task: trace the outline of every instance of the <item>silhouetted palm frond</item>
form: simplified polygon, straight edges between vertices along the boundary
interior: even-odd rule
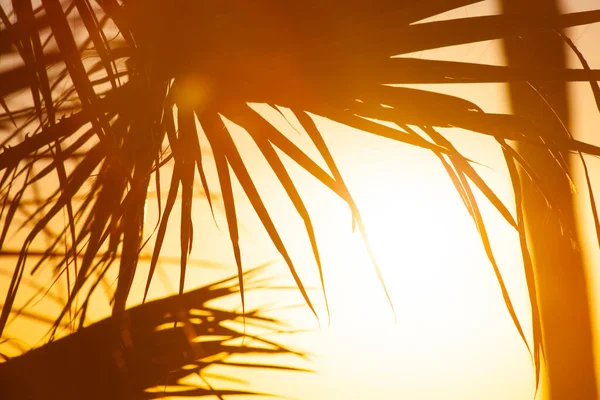
[[[79,297],[89,297],[96,286],[85,286],[92,276],[104,276],[114,259],[119,258],[119,277],[113,312],[123,314],[143,243],[144,207],[151,178],[159,191],[165,177],[159,172],[168,162],[173,164],[166,203],[159,202],[160,217],[146,288],[147,293],[159,257],[176,199],[181,196],[180,246],[181,274],[179,289],[182,293],[193,238],[192,199],[194,181],[198,176],[209,201],[215,191],[221,192],[243,298],[242,254],[239,247],[238,220],[232,186],[233,172],[277,250],[281,253],[310,309],[313,304],[244,160],[224,122],[224,118],[245,128],[274,172],[303,222],[318,269],[322,269],[316,237],[308,211],[279,154],[284,154],[347,202],[355,221],[366,240],[360,214],[311,115],[317,115],[386,138],[430,150],[439,157],[472,216],[494,269],[508,310],[525,343],[525,337],[495,261],[473,189],[480,190],[524,240],[525,231],[518,215],[516,220],[461,153],[437,131],[437,127],[459,127],[495,137],[504,151],[509,165],[519,165],[535,179],[536,173],[514,150],[510,141],[530,144],[553,152],[581,152],[600,156],[600,148],[568,137],[550,137],[531,120],[514,115],[487,113],[471,101],[439,93],[393,86],[410,83],[460,83],[554,81],[597,81],[600,77],[599,70],[544,67],[511,67],[397,57],[412,52],[592,23],[600,20],[599,10],[544,18],[500,15],[418,23],[422,19],[477,2],[473,0],[444,0],[355,2],[200,1],[76,0],[70,3],[54,0],[43,0],[37,9],[28,1],[17,1],[1,10],[3,27],[0,38],[3,59],[11,60],[13,67],[0,71],[2,107],[0,121],[8,132],[0,156],[1,248],[14,233],[17,221],[27,228],[0,318],[0,334],[8,320],[30,255],[42,234],[53,238],[47,254],[66,242],[69,247],[56,272],[72,276],[68,301],[57,321],[58,325]],[[264,103],[300,122],[327,166],[327,171],[257,112],[248,103]],[[210,188],[206,176],[206,155],[198,136],[201,130],[209,142],[220,188]],[[53,182],[52,190],[40,197],[36,194],[42,181]],[[52,223],[64,211],[69,221],[58,230]],[[39,201],[35,208],[24,206],[34,195]],[[81,307],[74,315],[81,319],[84,313]],[[394,128],[376,121],[394,122]],[[541,346],[536,334],[533,347]]]
[[[269,356],[285,354],[297,357],[305,357],[301,354],[260,336],[246,334],[232,326],[242,326],[243,319],[248,329],[257,326],[264,333],[276,333],[283,328],[281,322],[263,315],[258,311],[232,312],[211,305],[216,301],[238,292],[237,276],[176,296],[152,301],[129,309],[123,315],[125,323],[114,316],[93,324],[74,333],[0,364],[0,394],[2,398],[37,399],[148,399],[172,396],[219,396],[239,394],[259,394],[245,390],[225,390],[214,388],[208,381],[211,374],[204,371],[209,367],[250,368],[304,371],[304,369],[274,363],[268,364]],[[241,355],[254,357],[243,363],[235,359]],[[195,376],[200,383],[192,384],[189,378]],[[254,280],[247,276],[252,289]],[[32,385],[31,380],[34,375],[36,383]]]

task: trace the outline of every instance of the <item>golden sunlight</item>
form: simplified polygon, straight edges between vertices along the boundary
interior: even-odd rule
[[[515,384],[509,393],[498,387],[498,398],[516,395],[519,377],[532,377],[528,371],[531,367],[527,352],[508,316],[496,281],[479,239],[476,228],[441,166],[436,165],[436,159],[420,152],[402,151],[400,157],[386,157],[384,147],[375,149],[377,156],[362,165],[356,188],[357,200],[364,217],[374,255],[377,259],[395,311],[396,323],[382,295],[383,291],[367,258],[356,255],[349,257],[361,261],[363,267],[351,272],[354,284],[349,284],[349,278],[329,279],[334,282],[343,282],[342,288],[331,288],[330,298],[339,290],[345,293],[343,307],[334,311],[345,315],[346,321],[335,334],[347,341],[349,346],[371,349],[362,355],[367,359],[354,363],[367,367],[362,373],[368,375],[373,363],[386,365],[421,382],[404,395],[445,399],[449,392],[463,393],[462,398],[479,398],[489,395],[491,391],[480,391],[459,378],[466,375],[486,381],[491,375],[506,374]],[[510,273],[519,274],[518,268],[511,269],[506,261],[518,261],[517,237],[508,233],[495,242],[506,277],[513,291],[513,298],[522,300],[518,306],[527,320],[527,298],[522,286],[515,284],[523,278],[518,275],[511,280]],[[389,399],[400,395],[402,385],[389,384]],[[532,384],[524,378],[520,391],[531,396]],[[419,173],[411,173],[401,166],[419,163]],[[493,371],[484,367],[490,357],[498,359]],[[352,253],[362,248],[358,240],[346,248]],[[493,229],[502,231],[501,222],[491,216]],[[373,337],[373,332],[381,332],[382,338]]]
[[[62,399],[229,398],[240,395],[256,400],[271,396],[301,400],[506,400],[595,400],[600,366],[600,295],[600,229],[593,196],[600,167],[597,129],[600,123],[600,52],[594,50],[600,34],[600,11],[592,0],[381,1],[223,2],[141,0],[17,1],[0,4],[0,202],[0,399]]]
[[[531,359],[508,314],[495,276],[481,244],[476,227],[437,158],[427,152],[393,145],[382,139],[374,139],[326,120],[319,120],[319,125],[333,144],[336,158],[363,217],[371,246],[395,311],[390,306],[360,233],[351,231],[350,212],[333,197],[322,196],[317,187],[300,175],[294,178],[315,194],[305,200],[313,207],[331,315],[329,325],[324,307],[320,307],[320,329],[307,309],[290,315],[289,309],[276,315],[288,320],[298,329],[318,329],[312,332],[295,335],[289,342],[311,350],[319,379],[304,376],[285,383],[289,389],[278,393],[312,399],[334,388],[340,399],[365,399],[377,392],[378,398],[477,399],[531,399],[534,389]],[[480,202],[490,231],[496,257],[522,323],[530,331],[528,298],[524,284],[517,237],[484,198]],[[313,299],[322,299],[315,266],[301,228],[295,226],[289,208],[274,199],[276,214],[290,233],[291,250],[303,261],[301,271],[314,288]],[[481,166],[480,172],[496,185],[494,189],[510,207],[510,192],[503,170],[494,165],[494,156],[489,156],[491,165]],[[290,295],[290,302],[297,304],[303,302],[297,294]],[[284,265],[278,265],[277,271],[284,276],[288,274]],[[362,163],[355,163],[355,156],[360,149]],[[253,381],[262,384],[264,380],[253,375]],[[405,166],[418,164],[418,171]],[[510,388],[503,385],[508,379],[512,382]]]

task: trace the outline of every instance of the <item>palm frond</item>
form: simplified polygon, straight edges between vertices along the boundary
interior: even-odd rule
[[[435,127],[462,128],[494,137],[503,147],[508,164],[518,163],[538,185],[540,178],[511,150],[508,141],[527,143],[558,155],[574,152],[599,156],[600,148],[568,137],[548,135],[537,123],[517,115],[488,113],[476,104],[460,98],[424,90],[397,87],[402,84],[554,81],[558,82],[589,81],[596,92],[600,72],[583,63],[581,70],[554,67],[502,66],[409,58],[411,52],[489,40],[513,38],[525,33],[544,32],[600,21],[600,12],[592,11],[538,19],[524,16],[502,15],[417,23],[423,19],[476,2],[472,0],[431,0],[403,3],[380,1],[377,7],[361,2],[311,2],[285,5],[266,0],[250,4],[232,0],[223,2],[112,0],[62,2],[58,0],[43,0],[36,9],[30,1],[13,2],[13,7],[1,6],[0,48],[3,56],[16,60],[14,67],[0,72],[1,123],[15,124],[2,139],[0,191],[2,222],[0,248],[5,248],[20,217],[25,219],[26,238],[18,255],[0,318],[0,335],[9,319],[30,257],[37,253],[34,247],[64,209],[68,219],[45,254],[54,254],[59,243],[70,245],[54,269],[70,279],[68,299],[56,322],[57,327],[80,297],[86,306],[99,281],[116,259],[120,264],[113,313],[123,316],[144,241],[144,207],[153,173],[159,189],[162,171],[169,171],[170,187],[164,206],[159,200],[159,217],[144,297],[148,293],[177,197],[181,197],[179,292],[183,293],[190,252],[193,244],[192,201],[196,170],[209,203],[211,196],[198,134],[202,131],[208,140],[214,158],[244,306],[243,269],[231,172],[237,178],[275,247],[283,257],[307,305],[317,313],[278,229],[222,117],[241,125],[255,141],[301,219],[325,290],[317,236],[301,194],[275,150],[280,150],[345,201],[366,240],[360,214],[328,148],[310,115],[319,116],[406,144],[431,150],[442,162],[477,226],[486,252],[496,272],[506,306],[521,337],[525,338],[496,264],[482,218],[470,187],[469,179],[519,233],[525,259],[527,247],[519,207],[515,218],[452,144],[436,132]],[[292,109],[326,165],[326,169],[248,106],[252,101]],[[31,211],[26,205],[36,184],[53,181],[53,190]],[[534,357],[539,371],[539,333],[534,320]],[[433,140],[428,140],[409,129],[409,125],[423,127]],[[535,305],[535,290],[529,276],[530,301]],[[84,27],[75,36],[72,20]],[[46,256],[32,270],[44,267]],[[78,313],[82,326],[85,311]]]
[[[129,309],[122,315],[123,319],[114,316],[86,327],[73,334],[57,340],[0,364],[1,395],[5,398],[49,398],[80,399],[162,398],[172,396],[214,396],[230,394],[247,395],[260,393],[244,390],[225,390],[215,388],[211,385],[190,386],[189,377],[202,376],[208,367],[222,366],[236,368],[272,369],[294,371],[309,371],[299,367],[264,362],[272,355],[285,354],[296,357],[304,357],[303,353],[288,348],[258,335],[246,335],[230,326],[240,325],[244,317],[250,326],[259,323],[263,332],[278,332],[283,328],[279,321],[263,315],[257,310],[248,310],[245,314],[221,309],[212,305],[217,301],[238,292],[237,275],[186,293],[152,301]],[[243,363],[233,360],[237,354],[255,357]],[[32,373],[39,378],[39,384],[32,385],[27,382]],[[54,320],[35,315],[26,316],[52,324]],[[253,289],[252,278],[255,273],[247,277],[250,282],[249,289]],[[239,344],[244,336],[245,342]]]

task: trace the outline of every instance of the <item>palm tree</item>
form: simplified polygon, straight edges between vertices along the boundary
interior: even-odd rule
[[[160,192],[166,171],[172,166],[166,203],[158,202],[160,212],[144,297],[149,291],[176,199],[181,196],[179,292],[182,296],[193,235],[192,204],[194,181],[198,177],[212,209],[212,189],[206,177],[206,152],[200,147],[199,134],[204,134],[210,144],[237,268],[242,304],[245,308],[241,253],[231,171],[242,187],[273,243],[283,257],[308,307],[316,313],[311,299],[233,139],[224,122],[224,118],[245,128],[277,177],[304,223],[325,292],[321,262],[310,215],[278,152],[282,152],[343,199],[352,211],[353,219],[369,246],[360,213],[311,114],[321,116],[389,139],[430,150],[439,158],[474,220],[514,325],[531,352],[538,372],[542,345],[546,342],[551,382],[557,381],[551,347],[569,348],[562,342],[552,343],[553,325],[541,324],[538,296],[542,315],[550,299],[541,271],[555,272],[540,255],[553,245],[542,241],[534,231],[542,225],[528,210],[543,208],[519,182],[530,179],[560,213],[560,225],[574,232],[565,188],[549,188],[542,177],[548,161],[537,161],[538,153],[551,154],[561,179],[568,183],[564,158],[570,153],[600,155],[600,148],[563,134],[554,134],[524,109],[523,83],[528,82],[564,123],[566,98],[558,88],[568,81],[598,81],[600,70],[567,69],[559,62],[532,65],[510,44],[513,37],[544,39],[565,28],[599,21],[600,11],[564,14],[543,11],[549,2],[540,1],[534,12],[512,12],[519,7],[506,0],[506,14],[421,23],[422,19],[477,2],[473,0],[428,0],[416,2],[308,2],[289,4],[268,0],[219,2],[114,0],[76,1],[43,0],[37,8],[29,1],[17,1],[0,9],[3,26],[0,48],[13,67],[0,72],[3,123],[8,126],[0,159],[2,199],[0,249],[20,232],[19,223],[26,228],[0,317],[0,335],[11,316],[25,270],[35,273],[51,264],[51,255],[61,254],[54,266],[55,276],[69,279],[67,300],[53,323],[55,328],[66,318],[86,327],[87,302],[117,259],[119,279],[114,294],[113,319],[127,329],[126,305],[144,244],[144,210],[151,181]],[[533,343],[528,344],[497,265],[473,188],[482,192],[520,236],[532,309]],[[517,210],[514,217],[462,154],[437,130],[441,127],[459,127],[495,137],[503,150],[513,178]],[[511,84],[516,114],[490,114],[465,99],[439,93],[397,86],[402,84],[503,82]],[[398,57],[412,52],[493,39],[506,39],[510,67]],[[264,103],[299,122],[325,162],[326,170],[247,104]],[[575,287],[566,293],[583,315],[587,315],[587,299],[581,295],[585,277],[580,273]],[[593,356],[587,335],[574,364]],[[595,393],[595,381],[589,378],[581,392]],[[64,211],[67,223],[57,225],[57,217]],[[52,240],[38,253],[44,235]],[[41,254],[36,263],[29,262],[32,254]],[[543,82],[556,82],[541,90]]]
[[[574,204],[569,173],[573,166],[568,153],[563,151],[548,151],[523,143],[518,145],[519,154],[531,165],[533,170],[542,172],[534,183],[522,168],[517,175],[513,166],[513,184],[523,207],[521,218],[529,231],[529,249],[535,262],[535,279],[539,293],[541,323],[550,388],[550,398],[559,399],[573,397],[584,399],[597,399],[597,393],[592,346],[592,329],[583,258],[578,245]],[[510,92],[514,112],[534,122],[545,134],[545,139],[572,138],[569,128],[569,107],[566,82],[515,82],[510,84]],[[565,68],[564,46],[568,44],[576,54],[581,55],[560,29],[532,33],[505,39],[505,47],[509,62],[513,66],[534,68],[538,67]],[[505,14],[519,17],[558,19],[558,5],[556,1],[538,0],[524,3],[512,0],[503,0]],[[583,165],[591,195],[590,179],[583,155],[578,153]],[[598,230],[598,219],[592,194],[591,205]],[[597,95],[597,83],[590,81],[595,95]],[[573,340],[571,332],[577,332],[577,339]],[[552,202],[552,208],[547,207],[547,200]],[[587,63],[582,58],[583,66],[587,68]],[[535,285],[530,273],[531,286]],[[540,335],[539,326],[536,334]]]

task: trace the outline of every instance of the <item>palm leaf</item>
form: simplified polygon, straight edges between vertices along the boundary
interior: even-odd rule
[[[43,233],[58,232],[45,256],[55,253],[57,245],[69,239],[70,247],[55,267],[57,276],[69,275],[69,259],[78,260],[67,301],[56,322],[56,328],[80,296],[84,301],[79,323],[83,325],[89,297],[106,273],[115,259],[121,260],[113,313],[123,315],[142,246],[149,242],[143,238],[143,209],[151,176],[154,172],[159,191],[161,171],[170,171],[171,186],[164,206],[159,202],[159,217],[144,297],[148,292],[161,252],[174,203],[181,194],[181,251],[179,292],[183,292],[188,261],[193,242],[192,199],[196,168],[212,211],[212,203],[196,124],[197,120],[208,139],[215,162],[245,311],[242,259],[231,173],[233,172],[277,250],[281,253],[308,306],[314,308],[270,214],[231,135],[223,125],[221,115],[243,126],[256,142],[302,220],[325,289],[317,238],[300,190],[289,175],[275,149],[280,150],[346,202],[369,248],[360,214],[328,148],[309,113],[403,143],[432,151],[442,162],[480,232],[483,245],[497,276],[506,306],[520,335],[524,336],[499,273],[470,184],[474,184],[519,233],[524,260],[528,252],[518,206],[515,218],[465,158],[433,128],[458,127],[494,137],[503,148],[510,171],[515,161],[538,184],[540,175],[513,151],[507,141],[532,144],[555,155],[558,163],[566,152],[600,155],[600,148],[565,136],[549,138],[544,129],[516,115],[487,113],[476,104],[457,97],[429,91],[389,86],[403,84],[568,81],[589,81],[596,95],[599,72],[582,61],[582,69],[513,67],[409,58],[409,53],[449,46],[498,39],[592,23],[600,19],[598,10],[539,19],[502,15],[417,23],[422,20],[478,1],[470,0],[431,0],[403,3],[380,1],[377,8],[362,2],[330,3],[314,2],[280,5],[266,0],[248,4],[232,0],[225,3],[182,1],[176,7],[160,1],[77,0],[67,5],[58,0],[44,0],[36,8],[30,0],[0,7],[0,52],[19,59],[19,64],[0,73],[1,120],[16,125],[2,141],[0,159],[3,226],[0,242],[2,248],[15,229],[15,221],[24,216],[27,237],[17,258],[0,319],[0,335],[9,318],[27,262]],[[328,172],[280,131],[247,107],[250,101],[291,108],[327,165]],[[32,211],[23,206],[36,186],[57,173],[59,187]],[[53,218],[65,209],[69,219],[65,229],[51,229]],[[534,359],[538,371],[540,338],[534,316]],[[409,125],[422,126],[435,140],[427,140],[410,129]],[[84,31],[75,35],[68,21],[80,21]],[[15,106],[24,91],[30,91],[27,104]],[[535,305],[535,290],[528,278],[530,301]],[[48,257],[42,257],[32,271],[42,268]],[[395,129],[377,121],[395,122]],[[189,100],[184,93],[197,93]]]
[[[231,394],[248,395],[262,394],[245,390],[227,390],[215,388],[211,385],[207,388],[189,386],[184,380],[196,374],[202,376],[209,367],[222,366],[241,368],[272,369],[294,371],[308,371],[302,368],[271,363],[249,361],[242,363],[229,360],[237,355],[252,355],[264,360],[273,355],[287,354],[296,357],[304,357],[304,354],[257,335],[251,335],[242,346],[233,344],[243,337],[243,333],[231,328],[232,324],[240,324],[243,315],[250,324],[259,323],[266,333],[278,332],[282,327],[279,321],[265,316],[256,310],[249,311],[246,315],[221,309],[211,305],[217,301],[237,292],[236,276],[188,292],[181,296],[173,296],[155,300],[129,309],[124,314],[130,322],[128,335],[133,347],[123,348],[120,342],[120,319],[113,317],[92,324],[71,335],[57,340],[0,364],[0,379],[3,383],[0,392],[4,398],[24,398],[41,396],[48,398],[78,399],[83,397],[92,399],[159,398],[174,396],[210,396]],[[29,385],[27,381],[30,372],[38,375],[43,385]],[[27,317],[51,323],[55,322],[43,316],[27,315]],[[252,273],[248,276],[250,290],[254,287]],[[64,368],[53,368],[59,362]],[[191,342],[200,338],[202,342]]]

